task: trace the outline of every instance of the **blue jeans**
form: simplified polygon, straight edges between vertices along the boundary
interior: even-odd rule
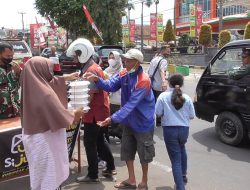
[[[172,166],[172,170],[176,186],[176,190],[185,190],[185,188],[183,180],[183,176],[185,176],[187,172],[187,156],[185,146],[189,133],[189,127],[179,126],[163,126],[164,138],[165,143],[169,156]]]

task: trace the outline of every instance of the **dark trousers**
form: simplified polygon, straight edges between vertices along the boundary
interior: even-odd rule
[[[88,164],[88,176],[93,179],[99,178],[98,177],[98,154],[103,160],[107,162],[107,169],[109,170],[113,170],[115,169],[114,160],[113,156],[108,144],[104,139],[103,129],[99,127],[96,123],[84,123],[84,143]]]

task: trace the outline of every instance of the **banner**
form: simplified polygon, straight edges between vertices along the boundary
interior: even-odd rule
[[[30,44],[31,48],[39,48],[39,46],[45,48],[46,46],[45,40],[42,33],[41,34],[40,28],[40,24],[30,24]],[[42,43],[40,42],[43,41]]]
[[[197,10],[196,15],[197,13],[196,21],[196,25],[198,34],[198,36],[200,32],[200,28],[202,24],[202,17],[203,13],[202,9],[202,5],[197,5]]]
[[[157,20],[156,13],[150,13],[150,39],[152,43],[155,43],[157,39]]]
[[[22,129],[21,127],[17,127],[9,130],[3,131],[0,132],[1,137],[0,140],[0,182],[22,176],[27,175],[28,175],[28,164],[27,159],[25,155],[24,148],[22,142]],[[67,146],[68,150],[69,158],[71,158],[73,153],[76,142],[80,127],[80,125],[74,126],[76,125],[72,125],[66,130],[67,136]]]
[[[195,11],[196,9],[194,4],[190,4],[189,7],[190,16],[189,14],[190,24],[190,37],[195,37],[196,35],[195,28],[196,30],[196,25],[195,21],[196,17],[196,11]]]
[[[129,36],[130,34],[130,40],[131,42],[135,42],[135,20],[131,20],[129,21],[130,23],[130,29],[129,32],[130,30]]]
[[[129,43],[129,28],[128,24],[124,24],[123,26],[122,24],[122,28],[123,40],[124,43]]]
[[[49,38],[51,42],[52,40],[52,45],[55,40],[55,36],[57,38],[56,41],[59,45],[63,46],[66,42],[66,35],[62,35],[59,32],[57,28],[49,17],[47,17],[48,22],[49,21],[52,31],[48,33],[48,43],[50,43],[49,40]],[[66,32],[64,33],[66,34]]]
[[[157,41],[159,42],[163,42],[164,29],[163,22],[163,14],[157,14]]]
[[[102,37],[102,33],[99,31],[94,22],[91,16],[84,3],[83,4],[83,10],[87,18],[87,19],[91,25],[92,27],[92,29],[94,29],[102,41],[103,41]]]

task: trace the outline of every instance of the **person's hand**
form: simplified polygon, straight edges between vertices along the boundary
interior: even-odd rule
[[[11,64],[12,65],[11,69],[13,70],[16,77],[19,78],[20,74],[22,70],[22,69],[19,65],[19,64],[13,61]]]
[[[90,72],[88,72],[83,75],[83,79],[90,81],[92,81],[96,82],[97,81],[99,77],[96,75]]]
[[[109,117],[107,118],[103,121],[98,121],[97,124],[98,125],[101,127],[105,127],[111,124],[111,118]]]
[[[66,81],[70,81],[77,80],[79,77],[79,73],[77,72],[73,72],[75,73],[67,74],[63,75],[63,76]]]
[[[73,123],[75,124],[79,123],[79,122],[81,118],[84,113],[82,106],[81,108],[76,109],[74,112],[74,117],[75,115]]]

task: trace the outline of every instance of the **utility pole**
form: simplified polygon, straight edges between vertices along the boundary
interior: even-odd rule
[[[144,1],[142,0],[141,4],[142,3],[141,17],[141,52],[143,52],[143,5]]]
[[[24,22],[23,15],[27,13],[23,12],[18,12],[18,14],[21,14],[22,18],[22,27],[23,35],[25,33],[24,30]]]
[[[217,32],[220,32],[222,30],[223,26],[223,8],[224,0],[219,0],[218,4],[219,2],[219,31]]]

